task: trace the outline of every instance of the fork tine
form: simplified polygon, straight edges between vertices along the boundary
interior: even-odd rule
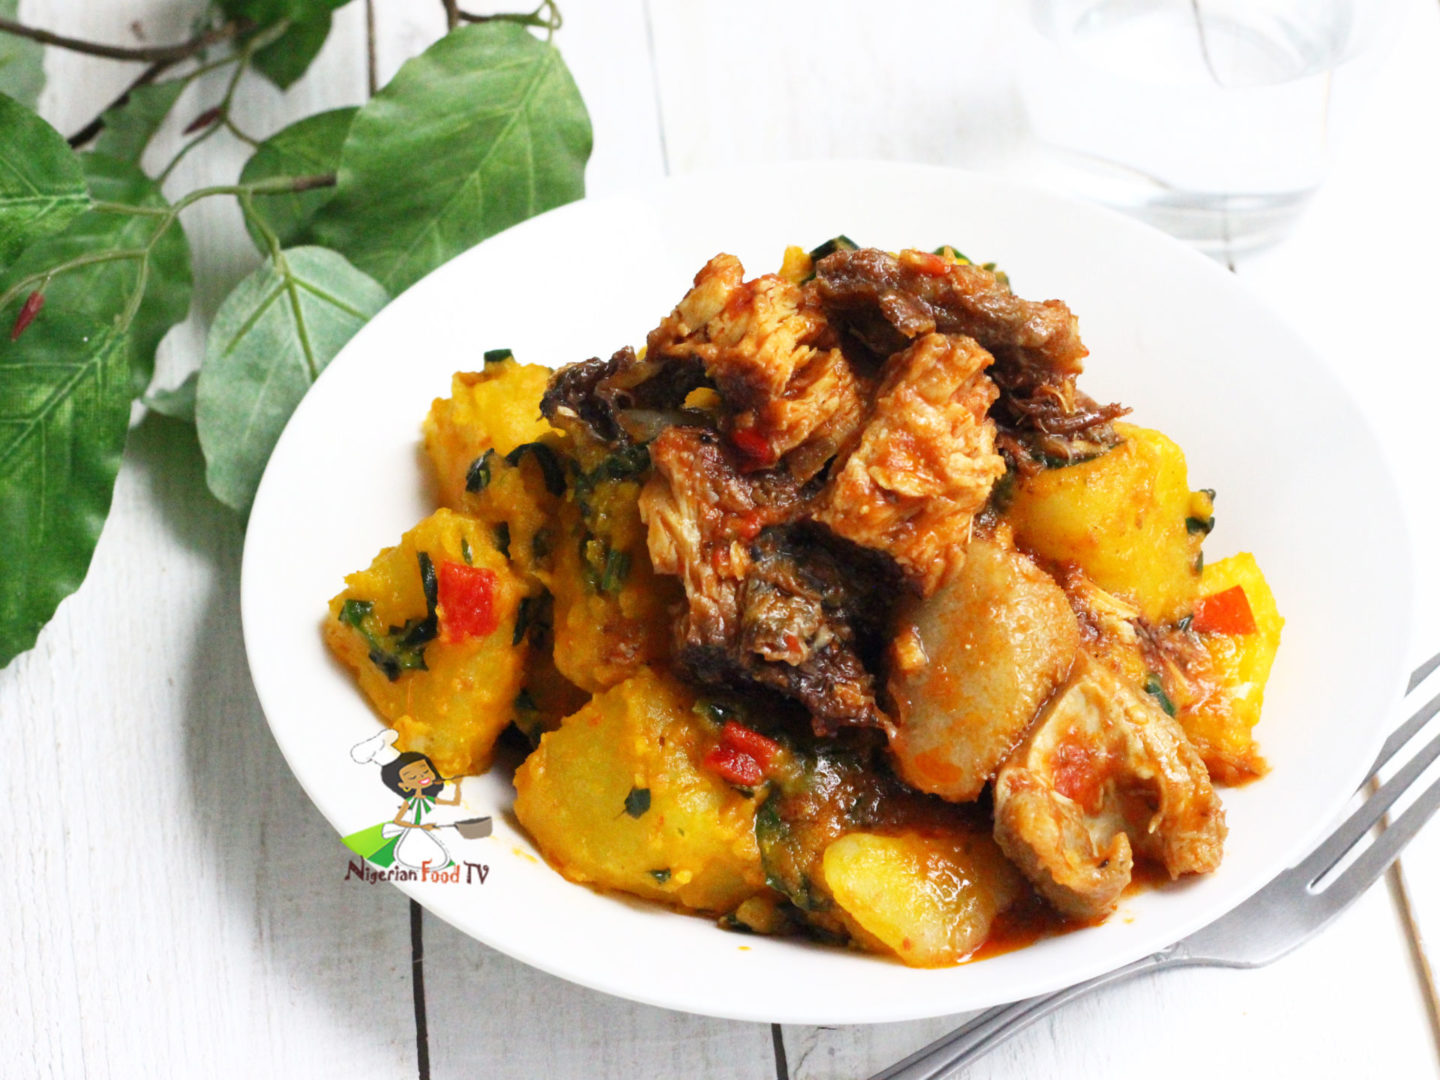
[[[1437,735],[1353,813],[1338,829],[1297,868],[1309,875],[1307,881],[1311,885],[1336,865],[1344,856],[1380,819],[1390,807],[1440,755],[1440,735]]]
[[[1371,777],[1383,767],[1406,742],[1440,711],[1440,694],[1423,706],[1410,718],[1392,733],[1383,746],[1371,768],[1367,778]]]
[[[1356,896],[1370,887],[1381,875],[1409,841],[1440,807],[1440,779],[1436,779],[1399,818],[1385,827],[1378,838],[1324,890],[1323,897],[1327,906],[1336,911],[1342,909]]]
[[[1421,682],[1440,666],[1440,654],[1437,654],[1416,668],[1410,678],[1406,692],[1408,694],[1414,691]]]

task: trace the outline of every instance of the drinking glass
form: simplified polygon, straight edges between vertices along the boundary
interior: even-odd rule
[[[1341,129],[1353,121],[1397,23],[1399,0],[1030,0],[1019,40],[1019,84],[1030,125],[1045,150],[1049,181],[1133,214],[1211,253],[1237,254],[1263,247],[1283,237],[1320,184]]]

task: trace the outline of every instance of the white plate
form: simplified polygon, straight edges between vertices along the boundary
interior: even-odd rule
[[[696,270],[721,249],[739,255],[752,274],[776,269],[786,243],[811,246],[838,232],[880,247],[956,245],[976,259],[999,261],[1023,297],[1064,299],[1077,314],[1091,354],[1082,386],[1097,399],[1133,405],[1134,421],[1169,432],[1187,451],[1192,486],[1218,488],[1218,526],[1206,546],[1211,558],[1250,549],[1263,565],[1287,621],[1258,736],[1274,770],[1264,781],[1224,794],[1231,834],[1217,874],[1134,896],[1107,923],[977,963],[933,972],[838,948],[722,932],[708,921],[573,885],[549,868],[506,812],[514,790],[501,774],[465,780],[468,814],[496,812],[496,836],[471,842],[456,857],[490,866],[485,885],[422,883],[402,887],[431,911],[483,942],[539,968],[605,992],[677,1009],[739,1019],[810,1024],[889,1021],[954,1013],[1055,989],[1157,950],[1226,912],[1299,857],[1363,778],[1400,687],[1409,621],[1409,556],[1398,499],[1373,436],[1321,361],[1219,266],[1155,232],[1113,214],[991,178],[924,166],[832,163],[751,169],[661,183],[632,197],[580,202],[527,222],[454,259],[393,302],[343,350],[299,407],[273,454],[249,522],[242,586],[244,632],[255,686],[278,743],[306,791],[342,835],[389,818],[397,801],[347,749],[380,728],[364,697],[321,644],[320,622],[343,579],[432,510],[418,428],[433,398],[448,394],[452,371],[479,368],[483,349],[508,345],[522,361],[559,365],[635,344],[683,294]]]

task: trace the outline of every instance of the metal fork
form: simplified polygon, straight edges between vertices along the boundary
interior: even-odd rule
[[[945,1080],[1026,1027],[1082,995],[1143,973],[1190,966],[1253,968],[1275,961],[1313,936],[1369,888],[1440,805],[1440,779],[1433,783],[1346,868],[1323,882],[1440,754],[1439,734],[1366,799],[1314,852],[1222,918],[1171,946],[1128,965],[1061,990],[990,1009],[874,1076],[869,1080]],[[1389,737],[1367,776],[1367,784],[1390,759],[1440,711],[1440,695],[1427,702]],[[1440,654],[1417,668],[1406,691],[1410,693],[1440,665]]]

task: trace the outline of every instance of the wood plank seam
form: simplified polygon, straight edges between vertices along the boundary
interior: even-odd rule
[[[776,1073],[776,1080],[790,1080],[790,1075],[784,1041],[783,1027],[777,1023],[770,1023]]]
[[[650,66],[650,72],[655,104],[661,161],[664,177],[670,177],[671,171],[667,139],[666,134],[660,76],[651,8],[651,0],[644,0],[643,7],[646,37],[646,45]]]
[[[414,1004],[416,1039],[417,1071],[419,1080],[430,1080],[430,1069],[423,966],[424,959],[422,909],[416,900],[410,899],[409,904],[411,940],[412,985]]]
[[[1401,860],[1397,859],[1390,867],[1387,875],[1392,897],[1398,909],[1405,928],[1412,958],[1421,987],[1429,1019],[1437,1057],[1440,1057],[1440,994],[1438,994],[1434,973],[1425,948],[1424,939],[1415,916],[1409,889]]]

